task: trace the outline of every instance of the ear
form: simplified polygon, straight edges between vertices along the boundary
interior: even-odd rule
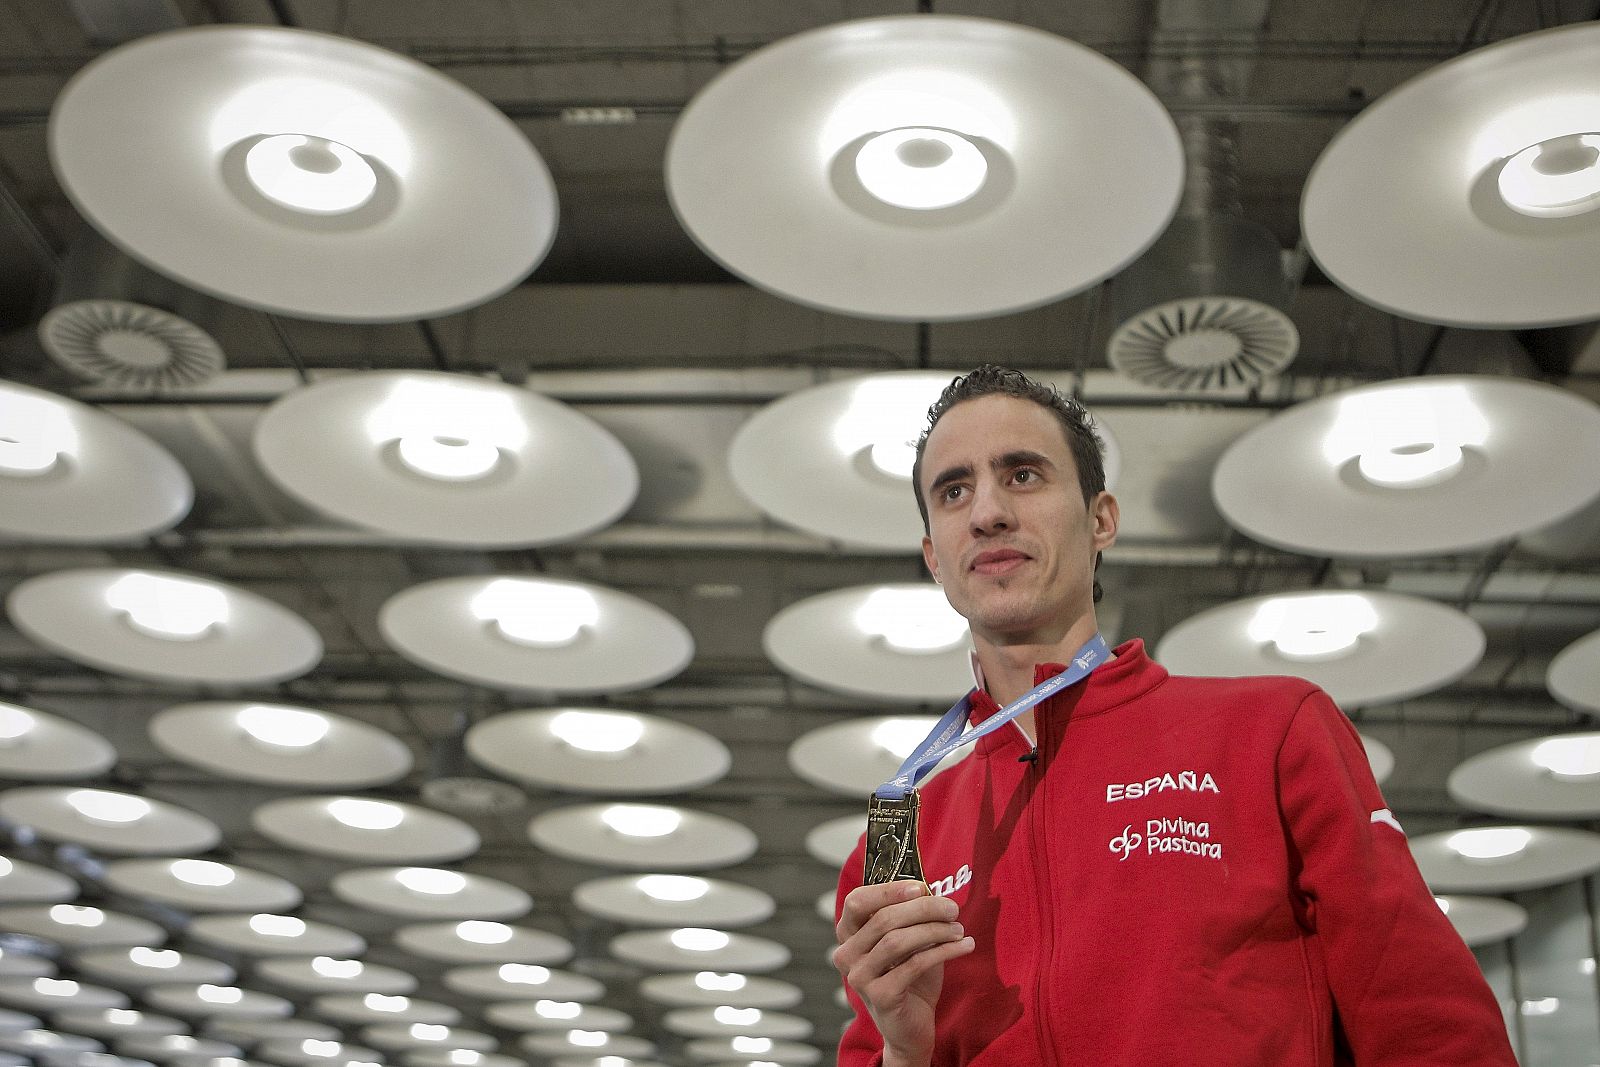
[[[1120,509],[1115,497],[1108,492],[1102,491],[1092,500],[1090,508],[1090,517],[1093,523],[1093,535],[1096,552],[1101,551],[1112,546],[1115,542],[1120,520]]]
[[[922,539],[921,544],[925,565],[936,583],[942,584],[938,570],[938,565],[930,537],[925,535]]]

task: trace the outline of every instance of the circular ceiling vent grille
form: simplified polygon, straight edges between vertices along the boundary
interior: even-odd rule
[[[226,367],[222,349],[208,333],[183,318],[150,306],[119,300],[93,299],[68,302],[53,309],[41,320],[38,331],[42,345],[55,360],[76,373],[106,385],[143,390],[154,390],[193,386],[217,376]]]
[[[1227,297],[1196,297],[1166,302],[1134,315],[1116,329],[1107,347],[1110,366],[1145,384],[1167,388],[1201,389],[1254,384],[1280,371],[1292,361],[1298,350],[1298,332],[1290,319],[1275,308],[1256,301]]]

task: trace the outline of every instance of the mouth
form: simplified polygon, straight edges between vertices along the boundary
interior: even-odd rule
[[[975,557],[970,566],[970,570],[974,573],[987,576],[998,576],[1012,573],[1032,558],[1023,553],[1009,548],[982,552]]]

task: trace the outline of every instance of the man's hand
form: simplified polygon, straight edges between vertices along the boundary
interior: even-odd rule
[[[834,958],[836,968],[865,1003],[884,1042],[884,1067],[929,1064],[934,1044],[934,1012],[942,984],[944,963],[973,951],[974,943],[956,920],[959,907],[947,898],[929,895],[922,883],[905,880],[859,887],[847,895],[836,931],[839,947]]]

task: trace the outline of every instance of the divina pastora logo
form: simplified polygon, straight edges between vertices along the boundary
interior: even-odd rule
[[[1140,828],[1131,823],[1109,841],[1107,848],[1123,862],[1133,855],[1180,854],[1221,861],[1223,854],[1222,843],[1212,840],[1211,822],[1174,818],[1147,819]]]

